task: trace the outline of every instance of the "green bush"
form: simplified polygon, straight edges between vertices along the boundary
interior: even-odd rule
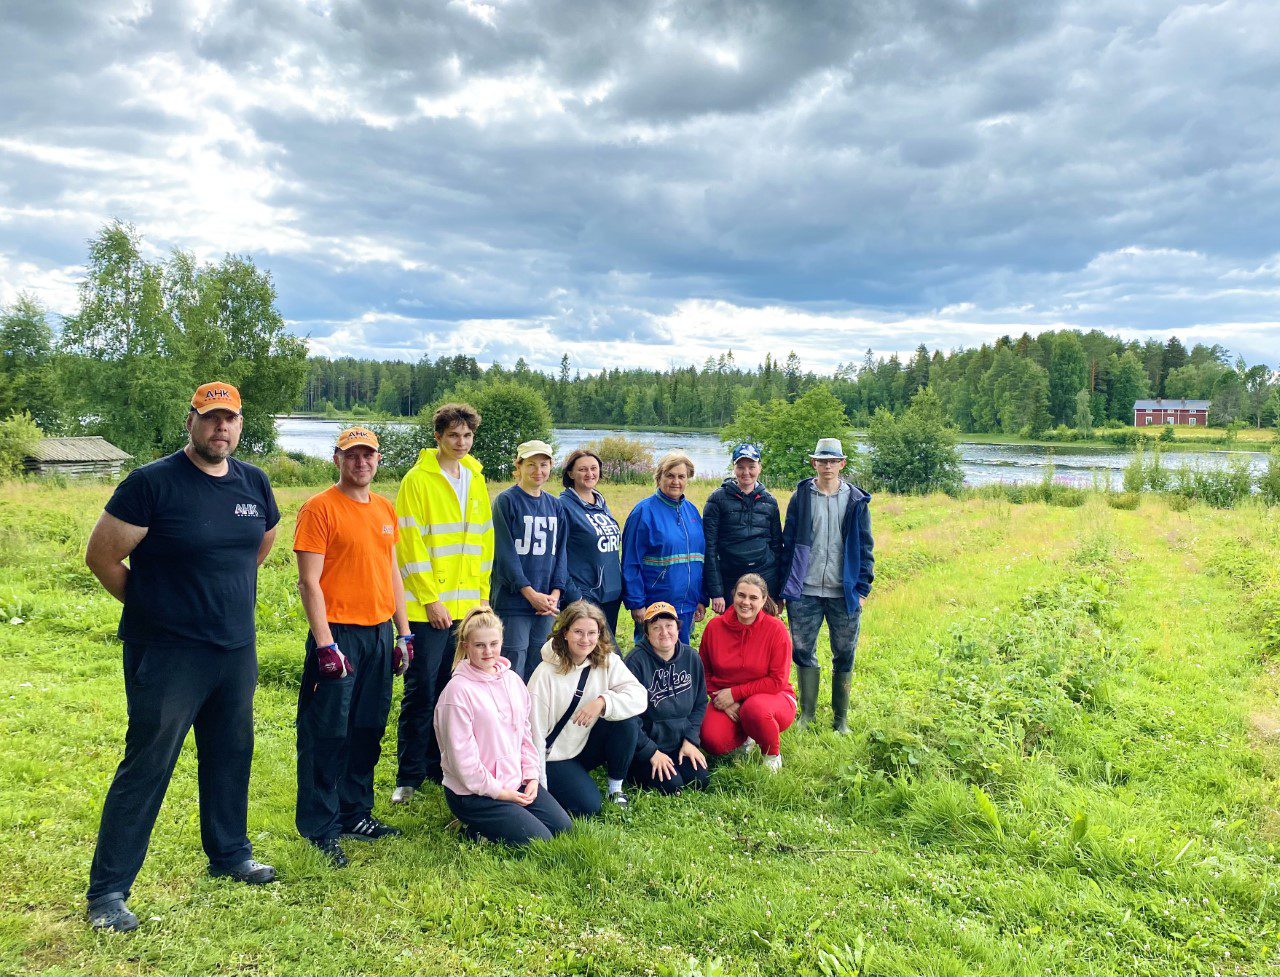
[[[1261,500],[1269,506],[1280,505],[1280,448],[1273,448],[1268,455],[1267,470],[1259,477],[1258,486]]]
[[[532,438],[550,442],[552,419],[547,402],[538,391],[512,379],[460,384],[430,410],[446,402],[467,402],[482,416],[472,453],[483,465],[485,478],[490,481],[504,481],[512,478],[515,454],[519,444]],[[430,412],[424,411],[429,426]]]
[[[42,432],[30,413],[24,411],[10,414],[6,420],[0,422],[0,479],[12,478],[23,473],[23,460],[42,440]]]
[[[842,405],[826,385],[819,384],[792,402],[777,398],[766,404],[749,400],[739,407],[732,423],[720,431],[720,440],[730,445],[748,441],[760,446],[765,476],[773,484],[791,484],[814,474],[809,457],[820,437],[836,437],[841,439],[846,453],[852,454],[851,425]]]
[[[416,462],[422,449],[435,447],[432,419],[433,408],[427,408],[420,413],[412,424],[370,424],[370,429],[378,436],[382,457],[378,475],[390,478],[401,478]]]
[[[601,461],[601,477],[603,481],[619,484],[652,484],[655,467],[650,447],[643,442],[619,435],[605,437],[598,440],[584,443],[581,447],[598,455]]]
[[[1202,502],[1216,508],[1232,508],[1252,493],[1252,474],[1246,462],[1233,462],[1221,468],[1196,467],[1184,465],[1173,474],[1172,493],[1187,499]]]
[[[274,486],[321,486],[336,482],[337,478],[337,471],[332,461],[313,457],[297,452],[275,453],[252,460],[266,472]]]
[[[897,415],[883,408],[876,410],[867,433],[868,452],[865,461],[866,482],[899,493],[957,492],[963,481],[955,433],[946,421],[937,394],[927,387],[918,392],[906,410]]]
[[[1133,510],[1137,509],[1141,500],[1140,493],[1127,491],[1122,493],[1110,493],[1107,497],[1108,505],[1112,508],[1120,510]]]

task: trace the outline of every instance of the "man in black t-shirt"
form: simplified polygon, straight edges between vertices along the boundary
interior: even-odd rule
[[[253,748],[252,702],[257,678],[254,618],[258,568],[273,546],[279,514],[268,479],[261,469],[231,458],[243,428],[240,393],[230,384],[214,382],[196,389],[186,423],[190,441],[182,450],[132,471],[116,489],[89,538],[85,561],[104,587],[123,605],[118,634],[124,644],[124,676],[129,715],[124,754],[106,797],[87,893],[89,919],[94,928],[126,932],[139,924],[125,902],[145,857],[149,839],[186,734],[194,727],[197,751],[201,835],[211,874],[254,884],[274,881],[274,869],[254,861],[247,833],[248,786]]]

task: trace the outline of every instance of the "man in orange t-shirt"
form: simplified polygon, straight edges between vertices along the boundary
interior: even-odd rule
[[[406,614],[403,586],[396,562],[397,519],[393,503],[369,490],[380,459],[378,437],[366,428],[352,427],[339,434],[333,457],[340,476],[337,484],[307,500],[299,510],[293,547],[298,561],[299,587],[309,626],[297,715],[297,828],[338,868],[348,863],[338,837],[372,842],[400,832],[373,816],[373,777],[391,704],[393,674],[403,675],[413,657],[412,638]]]

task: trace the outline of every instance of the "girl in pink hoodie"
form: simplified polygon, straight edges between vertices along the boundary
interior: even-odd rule
[[[530,700],[524,685],[501,654],[503,624],[489,607],[475,607],[458,626],[453,676],[442,692],[433,717],[442,755],[443,781],[446,803],[470,836],[517,845],[551,837],[570,829],[572,821],[548,791],[539,791],[540,753],[533,739],[530,721]]]
[[[710,701],[701,730],[703,749],[720,756],[745,745],[758,742],[767,767],[776,772],[781,766],[780,735],[796,718],[796,696],[790,681],[792,643],[786,627],[778,620],[764,580],[757,574],[746,574],[737,581],[733,594],[733,606],[711,620],[705,628],[699,646]]]

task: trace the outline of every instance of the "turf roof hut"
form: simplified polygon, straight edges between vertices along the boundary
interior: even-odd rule
[[[24,459],[24,470],[42,475],[59,474],[74,476],[83,475],[105,475],[118,473],[123,463],[131,460],[133,456],[100,437],[59,437],[42,439]]]

